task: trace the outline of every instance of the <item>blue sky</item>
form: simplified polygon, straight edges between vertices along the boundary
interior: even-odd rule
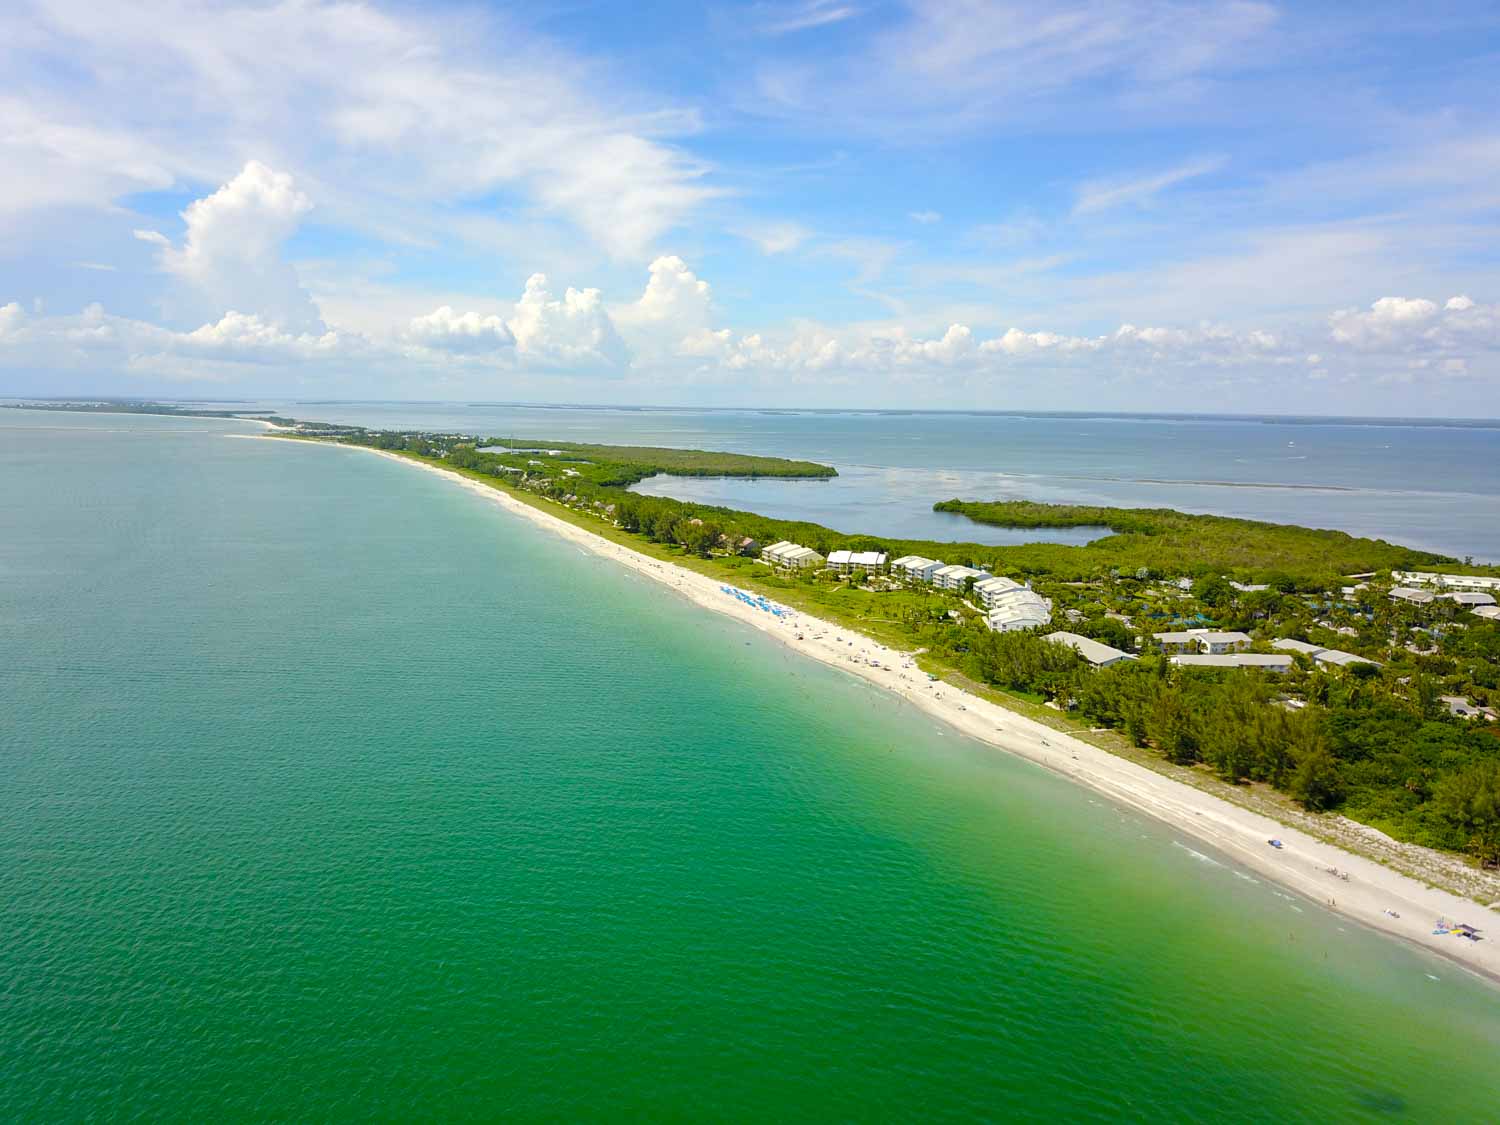
[[[1228,3],[858,3],[442,5],[51,0],[10,5],[0,21],[0,392],[522,399],[547,401],[1500,415],[1500,11],[1482,6]]]

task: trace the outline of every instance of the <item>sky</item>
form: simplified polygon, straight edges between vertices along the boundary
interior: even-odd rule
[[[726,406],[1170,411],[1500,417],[1500,6],[1116,0],[1016,3],[832,0],[524,5],[286,2],[202,4],[182,0],[10,0],[0,17],[0,394],[514,401]]]

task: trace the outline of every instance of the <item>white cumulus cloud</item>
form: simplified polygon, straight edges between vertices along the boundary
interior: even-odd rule
[[[532,274],[507,326],[515,340],[518,359],[552,365],[601,365],[617,367],[627,360],[624,346],[603,303],[600,290],[568,288],[560,300],[549,291],[546,275]]]
[[[172,335],[166,339],[172,349],[185,345],[188,350],[201,350],[210,354],[230,354],[239,359],[254,361],[295,358],[314,358],[339,352],[346,339],[336,332],[308,333],[288,332],[278,324],[270,323],[255,314],[246,314],[231,310],[216,322],[203,325],[189,333]]]
[[[495,315],[485,315],[472,311],[460,314],[449,306],[442,306],[430,314],[413,318],[408,329],[408,337],[418,345],[434,349],[465,353],[490,353],[514,348],[516,340],[505,321]]]
[[[680,351],[685,340],[709,331],[712,318],[712,291],[708,282],[698,277],[679,256],[670,255],[657,258],[650,265],[646,287],[638,300],[613,309],[613,318],[634,353],[653,357]]]
[[[251,159],[237,175],[213,193],[192,203],[182,214],[187,230],[182,248],[166,245],[161,252],[161,266],[181,284],[183,311],[218,315],[229,309],[248,310],[270,322],[298,332],[323,327],[317,309],[292,268],[282,257],[282,247],[312,206],[310,198],[295,187],[292,177]]]
[[[1356,347],[1374,347],[1387,346],[1408,339],[1437,315],[1438,307],[1435,302],[1421,298],[1392,297],[1381,298],[1372,303],[1368,311],[1349,309],[1337,311],[1330,318],[1330,329],[1333,340]]]

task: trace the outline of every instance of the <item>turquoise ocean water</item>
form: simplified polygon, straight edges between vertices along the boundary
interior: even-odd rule
[[[519,1119],[781,1119],[1490,1120],[1500,1092],[1500,991],[1284,894],[1171,832],[1026,764],[957,737],[875,690],[555,539],[439,479],[359,452],[230,439],[235,423],[8,413],[0,418],[0,1120],[513,1117]]]

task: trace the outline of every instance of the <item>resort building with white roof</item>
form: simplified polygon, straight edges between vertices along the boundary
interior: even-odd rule
[[[1322,667],[1344,667],[1361,663],[1379,665],[1378,661],[1340,650],[1326,648],[1303,641],[1287,638],[1278,638],[1272,642],[1272,647],[1282,651],[1298,653],[1309,656],[1314,663]]]
[[[977,600],[986,608],[993,608],[992,599],[1013,591],[1027,589],[1024,585],[1011,578],[1003,576],[993,576],[978,580],[974,583],[973,592]]]
[[[1008,577],[996,576],[978,579],[973,586],[973,595],[986,612],[985,624],[993,631],[1003,632],[1034,628],[1051,623],[1051,602],[1028,587]]]
[[[915,555],[908,555],[895,559],[890,565],[891,572],[910,581],[930,583],[935,573],[945,565],[942,561]]]
[[[1379,666],[1380,662],[1359,655],[1336,649],[1325,649],[1311,655],[1314,663],[1326,667],[1346,667],[1357,664],[1369,664]]]
[[[992,577],[990,572],[956,564],[943,567],[934,572],[932,583],[938,588],[962,592],[966,580],[970,578],[977,580]]]
[[[1496,599],[1492,594],[1474,591],[1454,591],[1438,595],[1440,599],[1450,600],[1456,604],[1473,607],[1492,606],[1496,605]]]
[[[1441,586],[1457,590],[1467,589],[1500,592],[1500,576],[1478,576],[1434,573],[1430,572],[1406,572],[1392,570],[1392,578],[1394,582],[1407,586]]]
[[[864,551],[838,550],[830,553],[827,559],[828,566],[839,573],[848,574],[858,570],[863,570],[869,573],[882,573],[886,568],[888,556],[885,552],[875,551]]]
[[[1023,591],[1030,597],[994,607],[986,614],[985,624],[991,631],[1000,632],[1018,631],[1046,626],[1051,623],[1050,605],[1033,591]]]
[[[1389,596],[1392,600],[1403,601],[1413,604],[1427,604],[1433,602],[1437,596],[1433,591],[1411,587],[1398,586],[1390,589]]]
[[[1291,655],[1238,652],[1217,654],[1183,654],[1169,657],[1172,664],[1188,667],[1213,667],[1256,668],[1275,673],[1283,673],[1290,670],[1295,660]]]
[[[1280,638],[1273,640],[1271,647],[1283,651],[1298,653],[1309,656],[1324,650],[1322,646],[1315,645],[1308,642],[1290,638]]]
[[[787,541],[780,541],[761,550],[761,559],[771,565],[795,569],[807,569],[822,566],[826,561],[824,557],[813,549]]]
[[[1181,654],[1192,653],[1215,655],[1236,652],[1249,647],[1251,639],[1246,633],[1234,631],[1218,631],[1206,629],[1193,629],[1184,631],[1154,633],[1153,638],[1163,651],[1169,654]]]
[[[1066,645],[1074,650],[1095,667],[1107,667],[1125,660],[1135,659],[1132,655],[1090,638],[1072,632],[1061,631],[1046,635],[1045,639],[1052,642]]]

